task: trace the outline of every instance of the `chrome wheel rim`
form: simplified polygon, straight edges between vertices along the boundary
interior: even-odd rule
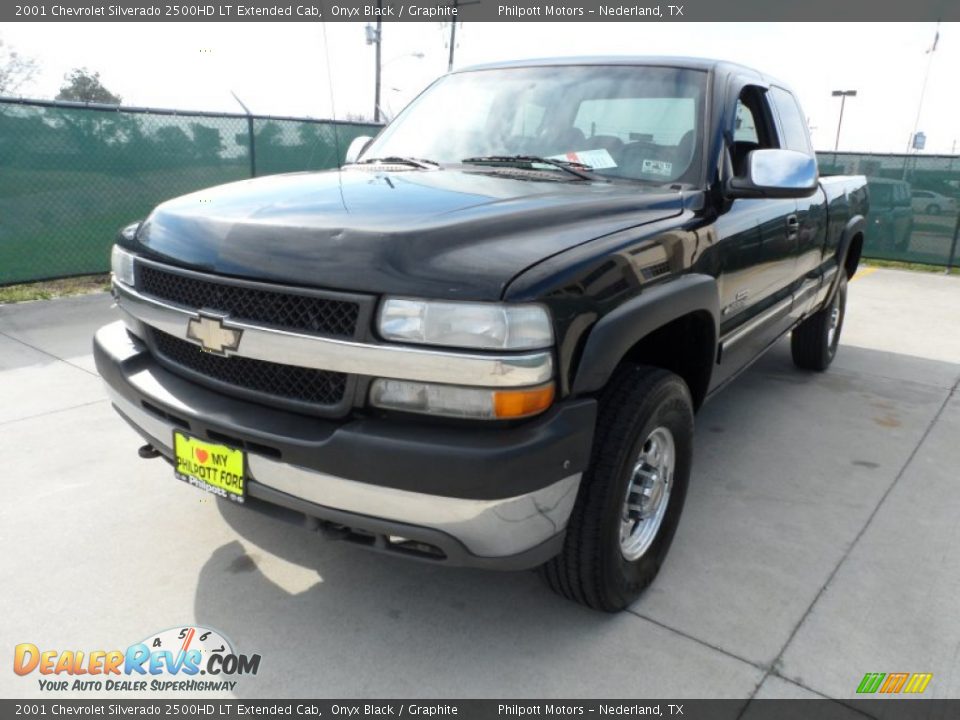
[[[837,337],[837,332],[841,318],[840,295],[838,290],[831,306],[830,314],[830,318],[827,337],[828,347],[833,347]]]
[[[672,489],[676,458],[676,450],[673,436],[668,428],[661,426],[653,430],[646,438],[632,468],[622,508],[619,539],[621,554],[627,561],[633,561],[643,556],[651,546],[658,533],[664,518]]]

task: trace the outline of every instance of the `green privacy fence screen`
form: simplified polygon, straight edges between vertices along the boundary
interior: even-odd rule
[[[304,119],[154,110],[0,98],[0,285],[107,271],[109,247],[118,227],[145,216],[159,201],[201,188],[263,174],[337,167],[353,137],[376,134],[378,125]],[[867,174],[872,203],[864,254],[869,257],[947,265],[959,264],[957,234],[960,212],[960,157],[948,156],[819,153],[822,174]]]
[[[821,174],[857,174],[866,176],[870,195],[870,210],[865,236],[864,257],[938,265],[950,267],[960,265],[960,248],[957,241],[960,228],[960,156],[906,155],[822,152],[817,154]]]
[[[377,133],[379,126],[356,123],[114,107],[0,98],[0,285],[108,271],[109,249],[118,228],[147,214],[160,201],[201,188],[263,174],[338,167],[352,138]]]

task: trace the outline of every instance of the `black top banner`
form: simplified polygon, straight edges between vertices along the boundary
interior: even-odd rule
[[[960,2],[955,0],[805,0],[801,3],[778,0],[672,0],[672,4],[649,4],[596,0],[556,0],[547,2],[524,0],[203,0],[197,2],[155,2],[151,0],[25,0],[14,4],[4,3],[0,7],[0,22],[27,21],[88,22],[109,21],[281,21],[366,22],[380,20],[388,22],[447,21],[631,22],[736,21],[843,21],[847,22],[960,20]],[[818,41],[798,27],[796,52],[812,51]]]

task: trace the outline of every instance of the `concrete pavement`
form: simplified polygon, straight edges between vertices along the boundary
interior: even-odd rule
[[[137,459],[138,438],[109,407],[90,359],[92,330],[114,317],[106,295],[0,307],[0,455],[4,462],[0,531],[4,593],[0,598],[0,648],[27,641],[48,648],[121,648],[165,628],[197,623],[223,630],[241,652],[262,654],[261,673],[241,681],[234,694],[241,697],[367,696],[496,697],[828,697],[849,701],[865,672],[933,672],[926,696],[960,697],[960,620],[955,611],[960,582],[960,474],[960,278],[881,269],[853,281],[839,358],[825,375],[795,371],[784,340],[699,413],[694,476],[672,553],[655,584],[631,610],[612,617],[591,612],[551,595],[532,573],[504,574],[441,568],[374,555],[227,505],[174,480],[166,463]],[[0,672],[0,696],[40,696],[35,679]]]

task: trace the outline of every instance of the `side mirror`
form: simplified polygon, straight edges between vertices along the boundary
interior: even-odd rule
[[[373,138],[369,136],[358,136],[349,144],[345,157],[344,165],[355,163],[366,148],[372,142]]]
[[[761,149],[750,152],[747,158],[747,168],[746,177],[734,177],[727,183],[726,194],[728,198],[799,198],[808,197],[817,191],[818,183],[817,163],[814,157],[800,152],[782,149]]]

